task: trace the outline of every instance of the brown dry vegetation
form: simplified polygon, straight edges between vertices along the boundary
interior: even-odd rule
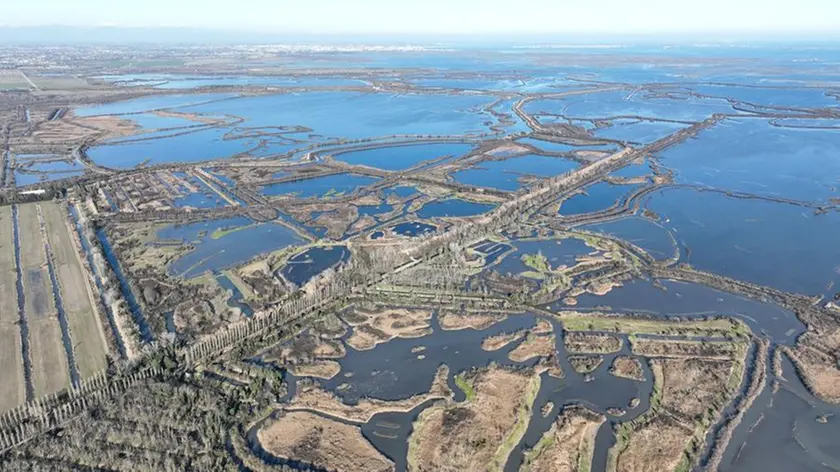
[[[42,207],[52,253],[54,257],[55,270],[61,290],[62,300],[74,346],[74,356],[81,377],[86,378],[106,368],[106,340],[99,321],[93,294],[82,269],[83,265],[76,247],[69,234],[64,210],[55,203],[43,203]]]
[[[795,348],[786,350],[795,365],[799,374],[808,387],[815,395],[824,400],[835,403],[840,403],[840,371],[838,355],[840,351],[840,327],[836,328],[832,326],[823,328],[820,333],[814,332],[808,332],[800,337]]]
[[[625,356],[617,356],[614,360],[610,368],[610,373],[617,377],[640,381],[644,381],[644,373],[640,361],[637,359]]]
[[[288,370],[294,375],[300,377],[311,377],[325,379],[330,379],[336,376],[341,371],[341,367],[338,362],[325,360],[316,360],[310,362],[298,364],[293,364],[288,366]]]
[[[680,359],[658,359],[654,362],[661,363],[664,380],[662,395],[662,406],[683,416],[686,420],[693,421],[701,416],[716,402],[726,395],[726,388],[735,362],[731,360]]]
[[[312,413],[300,411],[286,413],[276,421],[258,432],[258,439],[265,449],[276,456],[297,460],[325,469],[350,472],[359,471],[386,471],[395,469],[393,463],[376,450],[364,437],[358,427],[327,419]]]
[[[604,354],[617,352],[622,348],[622,340],[612,335],[596,333],[572,332],[566,332],[564,336],[564,340],[567,351],[571,353],[586,354]]]
[[[13,325],[1,324],[0,329],[0,363],[3,367],[2,376],[0,383],[0,413],[11,409],[25,401],[24,384],[24,376],[21,351],[21,342],[19,329]]]
[[[345,315],[345,319],[353,328],[353,332],[346,343],[357,350],[367,350],[372,349],[378,344],[387,342],[397,337],[406,338],[415,338],[425,336],[431,333],[430,322],[432,314],[430,310],[387,309],[371,312],[358,309],[349,315]]]
[[[36,396],[57,392],[70,384],[68,364],[64,349],[52,287],[46,265],[47,261],[44,245],[41,236],[36,203],[19,206],[19,230],[21,235],[29,235],[21,238],[21,257],[25,303],[25,313],[28,319],[32,368],[32,380]]]
[[[620,472],[651,472],[674,471],[683,459],[684,452],[693,434],[693,430],[665,416],[657,416],[648,423],[636,430],[632,435],[627,448],[619,457],[616,470]]]
[[[533,334],[549,334],[553,332],[553,325],[546,320],[540,319],[535,327],[529,331]]]
[[[11,206],[0,207],[0,363],[3,367],[3,376],[0,385],[0,412],[6,411],[25,401],[22,353],[17,301],[15,261],[11,212]]]
[[[513,333],[503,333],[496,335],[490,336],[482,340],[482,349],[486,351],[496,351],[522,338],[526,335],[526,331],[518,331]]]
[[[548,357],[541,359],[538,363],[536,367],[538,373],[547,372],[549,376],[557,378],[565,378],[565,373],[562,367],[559,362],[556,353]]]
[[[316,359],[333,359],[343,357],[346,353],[346,349],[340,341],[332,339],[324,339],[316,337],[310,334],[303,334],[268,351],[264,356],[265,360],[284,364],[291,363],[304,363]]]
[[[135,134],[139,129],[134,122],[113,116],[101,116],[97,117],[74,117],[67,119],[40,122],[31,134],[23,138],[18,138],[13,141],[13,146],[23,146],[40,144],[47,145],[67,145],[80,144],[94,139],[103,140]]]
[[[652,369],[655,379],[655,387],[650,410],[641,417],[619,428],[619,441],[615,448],[610,451],[611,465],[617,471],[631,471],[690,470],[696,459],[709,428],[719,419],[721,410],[732,401],[744,373],[743,365],[746,355],[746,345],[734,352],[731,359],[697,358],[660,358],[652,360]]]
[[[568,357],[569,362],[577,373],[586,374],[593,372],[603,363],[603,357],[595,355],[575,355]]]
[[[358,422],[367,422],[375,414],[388,411],[401,412],[406,412],[431,399],[448,399],[453,395],[446,382],[449,372],[447,365],[441,365],[438,370],[429,392],[406,399],[395,401],[386,401],[373,398],[361,398],[357,405],[346,405],[336,396],[311,382],[299,382],[296,395],[285,409],[289,411],[302,410],[309,410],[321,412],[336,417]]]
[[[840,403],[840,374],[835,357],[820,350],[799,344],[795,349],[787,350],[799,373],[810,390],[818,397],[828,402]]]
[[[508,358],[515,362],[523,362],[536,357],[548,357],[552,355],[556,352],[555,347],[555,335],[538,335],[528,334],[525,340],[509,353]]]
[[[638,338],[631,340],[632,352],[638,355],[649,357],[698,357],[720,359],[730,359],[737,355],[743,347],[743,343],[737,343],[725,341],[719,342],[710,342],[706,341],[702,342],[686,340],[687,341],[664,340]]]
[[[446,313],[441,313],[439,321],[442,328],[448,330],[455,330],[468,329],[483,330],[505,319],[507,315],[485,313],[487,314],[467,313],[444,312]]]
[[[13,223],[11,215],[11,206],[0,207],[0,324],[15,324],[18,320],[18,311],[16,289],[16,283],[15,258],[13,236]]]
[[[600,427],[606,419],[603,415],[597,414],[585,408],[577,406],[571,406],[564,409],[551,428],[541,439],[533,450],[526,452],[525,461],[521,470],[525,472],[588,472],[594,450],[595,438]]]
[[[463,404],[438,405],[424,411],[417,420],[409,444],[408,469],[412,471],[477,471],[500,470],[504,465],[510,452],[520,440],[526,429],[531,415],[530,410],[541,379],[531,371],[517,371],[491,367],[468,375],[476,396]]]

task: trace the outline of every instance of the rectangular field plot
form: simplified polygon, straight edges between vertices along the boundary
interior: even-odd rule
[[[83,379],[105,368],[106,364],[106,345],[90,290],[87,276],[85,275],[79,254],[69,233],[64,210],[55,203],[41,204],[52,254],[56,275],[60,288],[63,305],[72,339],[75,357],[81,379]]]
[[[62,340],[60,328],[57,320],[53,317],[52,319],[44,319],[29,323],[29,331],[32,365],[32,375],[35,397],[38,397],[61,390],[70,386],[69,369]]]
[[[25,313],[30,322],[34,322],[50,317],[55,317],[56,309],[49,274],[46,266],[47,262],[46,254],[41,236],[36,204],[20,205],[18,218],[21,259],[21,271],[25,300]]]
[[[41,234],[36,204],[19,205],[18,219],[21,257],[21,270],[25,301],[24,310],[28,325],[32,371],[32,381],[35,397],[54,392],[69,386],[69,370],[60,328],[52,285],[47,267],[47,258]]]
[[[7,411],[25,402],[25,382],[23,369],[21,341],[19,328],[15,325],[3,324],[0,327],[0,365],[2,369],[0,373],[0,413]]]
[[[25,401],[25,384],[20,329],[18,325],[19,318],[17,301],[15,257],[11,206],[0,207],[0,370],[0,412],[8,411]]]
[[[13,235],[13,222],[11,214],[11,206],[0,207],[0,325],[14,324],[19,320],[18,311],[16,287],[16,280],[15,259]]]
[[[15,70],[10,70],[0,70],[0,90],[5,89],[28,89],[32,87],[19,71]]]

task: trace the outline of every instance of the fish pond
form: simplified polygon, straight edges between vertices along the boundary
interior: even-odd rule
[[[380,178],[348,174],[337,174],[315,178],[268,185],[262,188],[261,193],[266,196],[292,196],[302,198],[308,198],[319,197],[323,198],[338,197],[355,191],[360,188],[377,182]]]
[[[289,258],[284,267],[280,270],[280,274],[288,281],[298,286],[302,286],[311,279],[326,270],[350,259],[350,251],[344,246],[328,246],[326,247],[314,247],[306,250]]]
[[[385,147],[334,154],[334,158],[340,161],[355,165],[363,165],[386,170],[404,170],[416,166],[422,162],[447,156],[451,157],[460,157],[468,153],[474,147],[468,144],[448,143],[437,143],[435,144],[421,144]]]
[[[485,213],[493,209],[496,205],[472,202],[456,198],[428,203],[416,212],[420,218],[451,217],[466,217],[473,216]]]
[[[555,157],[550,157],[531,154],[515,157],[502,160],[484,161],[468,169],[455,172],[451,175],[458,183],[480,187],[484,187],[507,191],[516,191],[522,187],[521,177],[531,176],[540,178],[556,176],[575,169],[579,166],[576,161]]]
[[[256,256],[279,250],[289,246],[305,242],[295,231],[282,224],[273,222],[265,223],[256,223],[247,218],[238,217],[227,219],[194,223],[178,226],[169,226],[158,231],[157,238],[162,241],[179,241],[183,244],[192,246],[191,250],[175,260],[169,265],[168,270],[171,275],[186,278],[193,278],[208,272],[216,272],[237,266]]]

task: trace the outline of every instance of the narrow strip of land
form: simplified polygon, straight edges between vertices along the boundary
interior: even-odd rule
[[[17,300],[14,240],[13,233],[13,221],[10,207],[0,207],[0,364],[4,369],[3,379],[0,383],[0,412],[6,411],[26,401],[22,351]]]
[[[54,203],[41,204],[45,220],[46,230],[54,260],[55,271],[61,291],[63,304],[73,341],[73,349],[81,378],[90,376],[106,367],[106,341],[94,308],[96,304],[93,295],[83,271],[79,253],[69,235],[64,212],[60,206]]]
[[[24,311],[28,321],[30,344],[30,355],[32,359],[32,381],[36,397],[59,391],[70,384],[68,363],[62,345],[62,336],[57,316],[57,311],[47,268],[47,259],[40,231],[37,207],[33,204],[19,206],[19,223],[21,254],[21,269],[25,299]]]

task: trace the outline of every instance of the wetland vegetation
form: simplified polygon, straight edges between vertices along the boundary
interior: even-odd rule
[[[840,467],[836,443],[840,395],[840,259],[838,255],[838,97],[836,51],[794,49],[779,56],[716,48],[658,51],[624,46],[595,55],[581,49],[480,50],[468,61],[465,51],[301,53],[256,49],[139,50],[129,66],[106,49],[88,63],[53,57],[51,66],[24,65],[0,74],[0,296],[0,467],[4,470],[427,470],[570,471],[817,470]]]

